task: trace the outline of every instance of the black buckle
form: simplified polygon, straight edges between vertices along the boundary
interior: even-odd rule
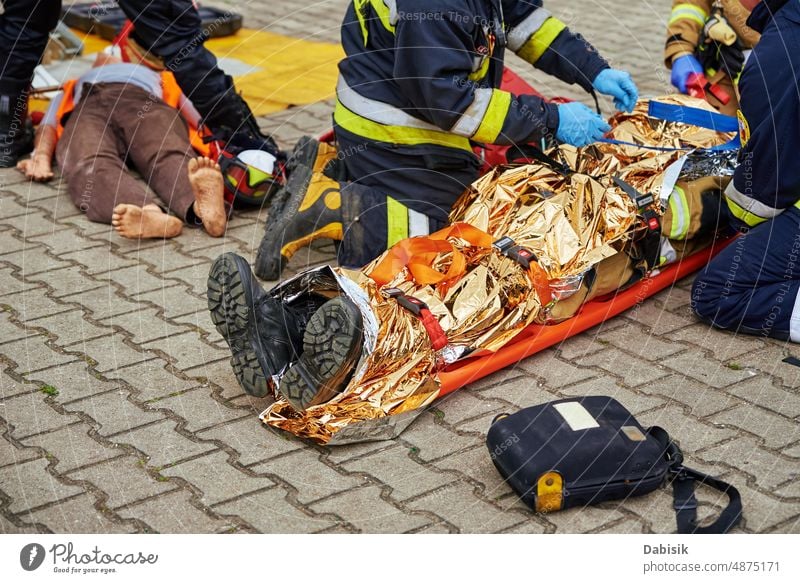
[[[423,309],[429,309],[426,303],[418,299],[408,295],[398,288],[385,288],[380,291],[388,298],[392,298],[396,300],[398,304],[416,316],[419,317]]]
[[[536,255],[528,249],[515,244],[514,240],[507,236],[505,236],[493,243],[493,247],[497,249],[501,254],[514,260],[525,269],[529,269],[531,262],[538,260]]]

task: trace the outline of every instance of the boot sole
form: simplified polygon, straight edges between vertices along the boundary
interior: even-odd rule
[[[267,218],[264,235],[259,245],[254,265],[255,275],[261,279],[270,281],[277,280],[290,259],[280,253],[284,243],[285,230],[284,226],[286,217],[292,216],[298,212],[312,175],[312,169],[303,164],[298,164],[292,172],[286,186],[277,193]]]
[[[270,382],[267,378],[265,371],[272,371],[270,364],[266,359],[258,333],[253,310],[254,302],[252,287],[253,283],[249,267],[244,259],[232,253],[225,253],[216,259],[210,269],[207,286],[208,306],[211,318],[218,332],[224,337],[232,352],[230,363],[238,382],[245,392],[256,397],[266,396],[270,391]]]
[[[336,396],[346,386],[355,370],[363,339],[363,321],[359,309],[349,300],[341,296],[325,303],[310,319],[304,334],[304,349],[299,361],[289,368],[281,380],[279,391],[295,409],[300,410],[325,402]]]

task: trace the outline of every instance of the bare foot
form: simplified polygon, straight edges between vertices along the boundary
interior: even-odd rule
[[[188,162],[188,175],[195,196],[194,209],[195,214],[200,218],[206,231],[213,237],[218,237],[223,235],[226,229],[227,217],[224,204],[224,189],[222,173],[218,164],[206,157],[199,157]]]
[[[180,234],[183,224],[181,220],[165,213],[157,205],[147,205],[140,207],[129,204],[119,204],[113,209],[112,220],[113,227],[121,236],[132,239],[153,238],[171,238]]]

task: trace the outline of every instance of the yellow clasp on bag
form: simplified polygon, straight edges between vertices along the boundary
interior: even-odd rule
[[[554,471],[550,471],[541,475],[537,481],[536,504],[536,511],[546,513],[561,510],[563,502],[563,479],[559,472]]]

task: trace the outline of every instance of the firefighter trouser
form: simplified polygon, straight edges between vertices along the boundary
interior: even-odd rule
[[[25,91],[32,77],[34,69],[40,60],[48,41],[49,32],[56,26],[60,16],[61,0],[3,0],[4,13],[0,17],[0,92]]]
[[[178,84],[204,119],[210,116],[216,107],[223,107],[226,96],[234,96],[233,80],[218,67],[216,57],[203,46],[206,37],[201,28],[201,19],[191,0],[119,0],[120,7],[134,24],[134,36],[143,47],[162,59],[168,69],[173,73]]]
[[[124,203],[142,206],[153,204],[169,209],[180,218],[190,224],[198,223],[192,209],[195,198],[188,179],[188,161],[194,154],[189,141],[186,124],[177,111],[136,86],[123,83],[102,83],[84,87],[84,96],[67,120],[63,134],[57,145],[56,156],[72,202],[92,221],[110,223],[115,205]],[[134,167],[158,197],[153,196],[146,185],[128,172],[126,162]]]
[[[478,177],[478,159],[473,153],[434,145],[403,146],[367,140],[336,127],[338,155],[345,167],[348,181],[342,185],[342,212],[344,227],[344,239],[339,250],[339,263],[346,267],[361,267],[398,241],[413,236],[435,232],[447,224],[449,211],[460,195]]]
[[[716,327],[752,334],[800,342],[800,307],[798,300],[800,285],[800,209],[791,207],[776,217],[751,229],[731,243],[702,270],[695,280],[692,290],[691,305],[696,314]]]

